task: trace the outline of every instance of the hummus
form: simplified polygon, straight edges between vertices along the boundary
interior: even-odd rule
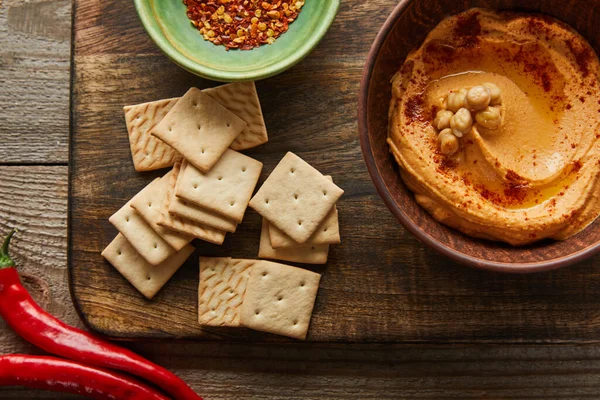
[[[472,236],[523,245],[545,238],[564,239],[577,233],[593,222],[600,212],[600,91],[599,82],[600,64],[594,51],[585,39],[561,22],[542,15],[496,12],[480,9],[473,9],[446,19],[430,32],[421,47],[411,53],[392,81],[392,98],[389,116],[388,144],[399,166],[402,179],[415,194],[416,201],[438,221]],[[485,84],[501,89],[502,97],[502,124],[494,129],[487,129],[473,118],[472,127],[458,138],[458,150],[451,148],[452,154],[440,151],[439,130],[433,125],[436,114],[444,107],[450,93]]]

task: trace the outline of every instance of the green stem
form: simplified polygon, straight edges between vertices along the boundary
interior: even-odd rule
[[[9,253],[9,244],[12,237],[16,231],[16,229],[12,229],[6,237],[0,250],[0,270],[14,266],[14,261],[10,258]]]

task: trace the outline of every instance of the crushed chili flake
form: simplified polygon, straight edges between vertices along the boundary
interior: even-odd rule
[[[425,100],[422,95],[418,94],[408,99],[405,108],[404,112],[407,119],[408,119],[407,123],[410,124],[416,121],[427,121],[427,119],[424,115],[424,110]]]
[[[287,31],[290,25],[298,16],[306,0],[272,0],[268,1],[256,0],[182,0],[187,7],[187,15],[191,22],[199,31],[205,40],[209,41],[216,45],[224,45],[227,50],[231,49],[250,50],[264,44],[272,44],[279,36]]]
[[[524,181],[524,178],[514,171],[509,169],[506,174],[506,176],[505,176],[508,181],[515,182]]]

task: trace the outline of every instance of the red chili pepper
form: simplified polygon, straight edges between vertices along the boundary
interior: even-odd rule
[[[80,329],[67,325],[42,309],[33,299],[21,283],[13,262],[8,253],[9,242],[15,231],[13,230],[6,238],[0,251],[0,315],[14,331],[26,340],[38,347],[50,353],[54,354],[89,365],[123,371],[142,378],[160,388],[175,399],[190,400],[203,400],[184,381],[169,371],[128,350],[113,344]]]
[[[15,354],[0,356],[0,386],[21,386],[31,388],[76,394],[97,399],[142,400],[168,400],[168,398],[149,387],[127,376],[108,371],[98,369],[72,361],[52,357]]]

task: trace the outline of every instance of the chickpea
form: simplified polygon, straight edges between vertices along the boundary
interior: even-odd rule
[[[464,107],[467,91],[466,89],[462,89],[457,92],[451,92],[447,97],[447,109],[455,113],[461,108]]]
[[[441,131],[442,130],[450,127],[450,122],[454,114],[452,111],[446,110],[441,110],[437,112],[437,113],[433,123],[434,127]]]
[[[459,142],[457,137],[452,133],[451,129],[445,129],[440,132],[438,139],[438,143],[440,150],[441,154],[449,155],[453,154],[457,152],[459,148]]]
[[[452,130],[452,133],[458,137],[462,137],[464,133],[468,133],[471,129],[473,124],[473,120],[471,114],[469,110],[465,108],[460,108],[454,115],[451,120],[450,126]]]
[[[480,86],[475,86],[468,90],[466,97],[465,106],[466,107],[473,111],[477,111],[485,109],[490,103],[491,99],[491,92],[487,87],[479,85]]]
[[[500,88],[494,84],[487,82],[489,83],[484,83],[483,86],[489,89],[491,95],[490,104],[492,106],[499,105],[502,103],[502,99],[501,92]]]
[[[483,127],[489,129],[497,129],[501,124],[501,115],[499,107],[492,107],[488,106],[485,110],[480,111],[476,113],[475,118],[477,123]]]

